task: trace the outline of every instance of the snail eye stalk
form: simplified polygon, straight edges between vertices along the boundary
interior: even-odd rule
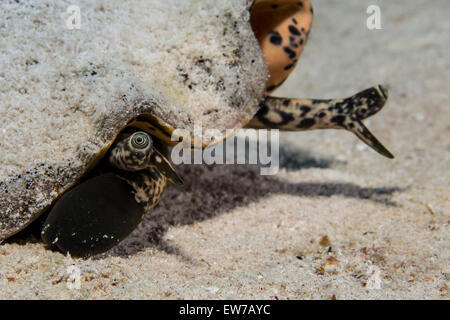
[[[130,140],[132,148],[133,147],[139,149],[143,149],[147,148],[150,144],[151,143],[151,139],[149,135],[147,133],[143,132],[137,132],[132,135]]]

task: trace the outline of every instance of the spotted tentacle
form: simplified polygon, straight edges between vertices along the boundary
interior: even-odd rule
[[[317,99],[297,99],[273,97],[266,97],[262,104],[260,109],[253,119],[248,123],[246,127],[251,128],[259,128],[278,129],[284,131],[298,131],[320,129],[345,129],[354,133],[365,143],[381,154],[389,158],[394,157],[375,137],[364,125],[362,121],[378,112],[384,106],[388,96],[388,92],[386,88],[380,85],[360,92],[348,98],[323,100]]]

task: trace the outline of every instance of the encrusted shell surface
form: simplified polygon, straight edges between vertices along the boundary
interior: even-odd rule
[[[260,100],[264,94],[267,72],[263,56],[249,24],[248,0],[206,0],[100,1],[78,0],[75,8],[69,8],[74,2],[58,0],[14,1],[1,1],[0,21],[0,241],[24,228],[46,209],[66,190],[74,185],[96,158],[101,150],[107,148],[120,129],[139,114],[148,113],[156,116],[175,128],[191,129],[195,120],[204,126],[217,129],[238,129],[255,114]],[[80,28],[68,29],[79,8]]]

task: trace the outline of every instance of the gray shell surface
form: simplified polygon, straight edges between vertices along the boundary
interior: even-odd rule
[[[53,0],[17,1],[1,1],[0,23],[0,241],[19,231],[32,222],[66,190],[75,184],[97,157],[100,151],[108,146],[123,126],[140,114],[147,113],[156,116],[175,128],[192,129],[194,121],[200,121],[203,126],[222,130],[239,128],[254,115],[264,94],[267,72],[263,56],[249,24],[248,0],[208,0],[98,1],[80,0],[76,2],[80,13],[80,28],[69,29],[67,23],[75,11],[68,10],[74,1]]]

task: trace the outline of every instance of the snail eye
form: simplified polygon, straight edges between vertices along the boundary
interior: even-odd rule
[[[150,142],[150,137],[147,133],[143,132],[136,132],[138,133],[134,133],[131,138],[131,145],[135,148],[139,149],[143,149],[149,146]]]

